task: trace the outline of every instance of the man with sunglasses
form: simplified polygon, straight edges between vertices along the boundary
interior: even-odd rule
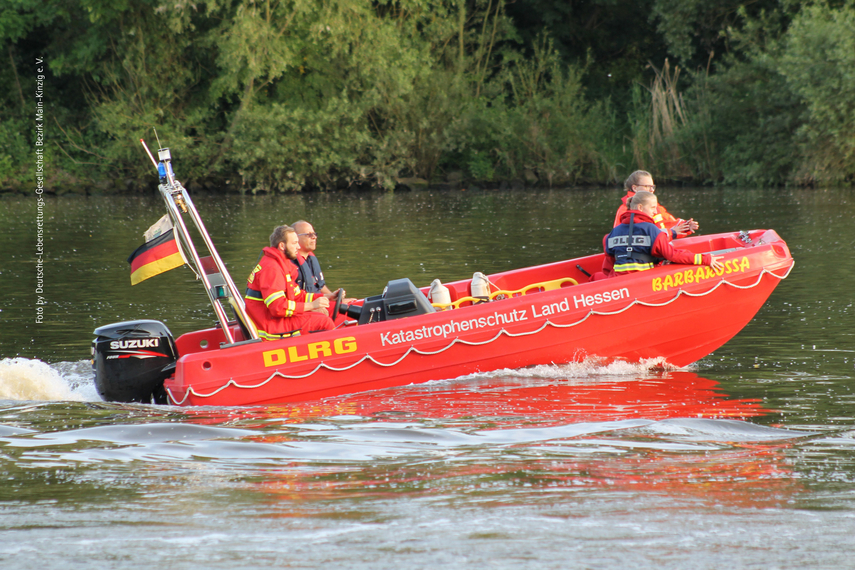
[[[653,223],[662,230],[666,230],[666,235],[671,239],[686,237],[698,230],[699,224],[691,218],[687,220],[677,218],[671,214],[660,203],[653,217]],[[630,175],[623,184],[627,193],[622,199],[622,204],[617,211],[614,222],[613,227],[620,225],[622,216],[628,209],[629,202],[636,192],[643,191],[654,193],[656,188],[653,182],[652,176],[648,171],[638,170]]]
[[[315,254],[318,236],[313,227],[308,221],[300,220],[291,224],[297,234],[300,248],[296,259],[291,260],[299,269],[297,283],[301,289],[310,293],[319,293],[331,301],[335,300],[339,290],[331,291],[327,286],[319,262]],[[343,301],[349,304],[357,299],[347,298]],[[330,304],[331,311],[334,304]],[[331,316],[335,320],[335,315]]]

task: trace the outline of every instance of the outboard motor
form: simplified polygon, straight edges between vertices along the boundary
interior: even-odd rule
[[[172,373],[178,355],[174,340],[170,332],[163,323],[153,320],[138,320],[110,324],[98,328],[93,332],[97,336],[92,345],[93,364],[95,369],[95,382],[98,393],[105,401],[124,402],[134,402],[166,404],[168,400],[162,383]]]
[[[407,278],[393,280],[388,282],[383,294],[366,298],[362,306],[350,306],[342,305],[340,312],[354,319],[358,319],[359,325],[382,321],[392,320],[417,315],[435,312],[435,309],[425,295]]]

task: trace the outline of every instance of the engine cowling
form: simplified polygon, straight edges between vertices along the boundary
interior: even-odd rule
[[[164,380],[171,374],[178,356],[174,339],[167,327],[158,320],[138,320],[110,324],[98,328],[93,332],[96,336],[92,345],[92,350],[96,389],[103,400],[117,402],[136,402],[166,404],[167,400],[163,385]]]

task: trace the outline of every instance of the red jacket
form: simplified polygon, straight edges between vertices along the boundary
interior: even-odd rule
[[[652,222],[657,225],[660,229],[666,230],[667,235],[672,239],[686,237],[695,232],[691,231],[682,234],[670,229],[674,226],[683,221],[683,220],[674,216],[667,211],[665,207],[660,204],[657,207],[657,213]],[[622,199],[622,204],[618,209],[615,217],[613,227],[618,226],[621,222],[621,217],[628,209],[628,202],[636,193],[630,189]]]
[[[260,338],[265,338],[269,335],[278,335],[300,329],[302,319],[293,317],[301,316],[306,310],[305,305],[312,302],[318,295],[302,291],[296,283],[298,268],[277,248],[265,247],[259,262],[248,278],[246,297],[246,310],[258,330]]]
[[[686,250],[674,248],[667,236],[668,231],[660,231],[650,247],[650,256],[670,261],[677,264],[698,265],[711,265],[712,254],[696,254]],[[615,258],[608,254],[608,238],[613,234],[609,233],[603,239],[603,246],[606,253],[603,263],[602,271],[608,277],[618,276],[614,271]],[[647,223],[657,225],[650,217],[637,210],[628,210],[621,216],[619,224],[629,224],[630,213],[635,213],[634,224]],[[621,274],[634,272],[636,271],[627,271]]]

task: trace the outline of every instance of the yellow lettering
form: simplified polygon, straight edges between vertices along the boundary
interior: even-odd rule
[[[298,355],[296,346],[289,346],[288,349],[289,358],[291,363],[307,360],[308,356],[303,355],[303,356]]]
[[[748,259],[747,257],[743,257],[740,266],[740,271],[744,272],[748,270],[750,268],[750,264]]]
[[[683,274],[681,273],[677,273],[674,275],[675,281],[675,286],[679,286],[683,285]]]
[[[689,284],[694,283],[695,279],[694,278],[694,271],[692,270],[686,270],[684,273],[684,279],[686,284]]]
[[[657,291],[661,291],[662,289],[662,279],[657,277],[652,280],[652,290],[656,292]]]
[[[357,350],[357,344],[354,337],[342,337],[344,338],[335,339],[334,344],[334,349],[336,354],[343,354],[353,352]]]
[[[299,346],[293,346],[287,347],[287,356],[285,349],[277,349],[263,352],[262,354],[265,367],[275,366],[285,364],[289,362],[294,363],[316,359],[322,357],[329,357],[334,354],[345,354],[357,351],[357,343],[355,337],[343,337],[333,341],[332,346],[329,341],[323,341],[311,343],[306,346],[306,354],[299,354]]]
[[[673,280],[671,275],[667,275],[664,281],[664,289],[667,291],[669,288],[674,286]]]
[[[724,273],[729,274],[733,272],[733,270],[731,267],[731,260],[727,260],[724,264],[725,270],[724,268]]]
[[[287,362],[285,351],[282,349],[275,349],[277,350],[266,351],[262,353],[263,358],[265,367],[275,366],[281,364],[283,364]]]
[[[320,355],[328,357],[332,355],[330,343],[326,341],[319,342],[308,344],[309,359],[316,359]]]

